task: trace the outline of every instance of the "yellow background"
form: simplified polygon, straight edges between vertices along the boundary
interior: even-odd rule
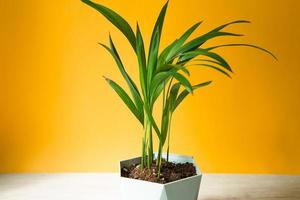
[[[100,76],[106,75],[119,82],[124,83],[112,59],[104,49],[100,48],[97,42],[107,43],[109,30],[112,35],[129,72],[137,78],[137,67],[135,57],[123,35],[98,13],[77,0],[51,1],[42,0],[38,1],[1,1],[0,6],[1,33],[0,104],[0,172],[54,172],[77,171],[117,171],[119,160],[139,155],[142,130],[140,126],[121,101]],[[165,23],[162,44],[164,46],[173,40],[194,23],[200,20],[205,20],[193,36],[203,33],[218,25],[237,19],[247,19],[253,22],[249,25],[238,25],[228,29],[248,35],[242,38],[216,39],[209,44],[229,42],[250,42],[267,48],[277,55],[279,63],[267,55],[252,49],[232,47],[218,50],[233,66],[235,73],[232,80],[212,70],[193,69],[192,82],[196,83],[200,81],[213,80],[213,84],[196,92],[194,96],[190,96],[177,111],[173,119],[171,151],[194,156],[204,172],[300,174],[300,103],[299,28],[300,10],[299,1],[223,0],[208,1],[190,0],[171,0]],[[101,2],[117,11],[133,25],[139,21],[145,39],[149,40],[153,24],[164,1],[113,0],[102,0]]]

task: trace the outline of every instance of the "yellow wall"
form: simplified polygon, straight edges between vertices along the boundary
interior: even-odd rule
[[[107,42],[109,30],[113,37],[128,69],[136,77],[136,61],[129,45],[118,31],[98,13],[84,5],[79,0],[49,1],[44,0],[36,1],[0,1],[1,52],[0,92],[0,172],[46,172],[81,171],[117,171],[118,160],[138,155],[140,151],[141,128],[117,96],[100,77],[104,74],[120,82],[121,78],[112,59],[103,49],[98,46],[97,42]],[[169,43],[191,25],[200,20],[205,21],[196,34],[201,34],[220,24],[237,19],[250,19],[253,23],[249,25],[239,25],[230,29],[248,35],[243,38],[216,39],[210,44],[237,41],[254,43],[270,49],[278,56],[280,62],[276,62],[270,57],[253,49],[239,48],[223,49],[219,51],[234,66],[235,74],[232,80],[217,73],[206,70],[194,69],[193,82],[211,80],[215,80],[212,85],[197,92],[193,97],[189,97],[177,111],[175,115],[172,130],[172,151],[180,154],[194,155],[204,172],[300,174],[300,116],[299,89],[300,85],[299,46],[300,26],[299,1],[223,0],[208,1],[188,0],[171,0],[164,28],[163,45]],[[142,29],[145,39],[149,39],[155,19],[164,1],[110,0],[102,0],[103,4],[107,5],[120,13],[134,26],[137,19]]]

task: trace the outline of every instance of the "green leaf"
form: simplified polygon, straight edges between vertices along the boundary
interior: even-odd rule
[[[157,58],[159,46],[159,35],[158,30],[156,30],[154,36],[153,41],[154,41],[152,46],[150,46],[148,59],[147,72],[147,85],[149,86],[153,77],[155,70],[156,70]]]
[[[105,79],[108,83],[115,91],[123,101],[125,104],[130,110],[134,115],[140,122],[142,125],[143,123],[143,119],[132,100],[131,99],[122,87],[121,87],[116,83],[108,78],[104,77]]]
[[[173,47],[175,44],[176,46],[176,41],[179,39],[177,39],[174,41],[163,50],[159,56],[158,60],[158,64],[157,66],[159,67],[165,64],[167,64],[166,59],[166,58],[168,55],[170,51]]]
[[[212,30],[211,32],[218,31],[223,29],[228,26],[233,24],[246,23],[250,23],[250,21],[246,20],[235,20],[237,21],[233,21],[220,26]]]
[[[118,14],[112,10],[104,6],[93,2],[89,0],[80,0],[84,3],[90,6],[95,9],[99,12],[122,32],[128,40],[135,51],[136,46],[136,42],[134,33],[127,21]]]
[[[115,61],[121,73],[127,84],[134,99],[135,104],[138,110],[143,117],[143,102],[141,98],[140,94],[136,85],[132,79],[130,77],[126,71],[123,65],[118,53],[112,40],[111,36],[109,36],[109,39],[111,48],[110,48],[103,44],[99,44],[101,45],[111,54]]]
[[[225,59],[224,59],[219,55],[216,53],[209,51],[205,49],[196,49],[196,50],[185,53],[182,56],[178,62],[179,63],[185,62],[186,60],[190,60],[200,55],[206,56],[215,60],[219,62],[220,65],[231,72],[232,72],[232,70],[231,68]]]
[[[175,56],[179,55],[186,52],[192,51],[196,49],[202,45],[207,41],[213,38],[223,36],[243,36],[242,34],[238,34],[227,32],[210,32],[208,33],[198,37],[191,41],[187,43],[178,50],[174,55]]]
[[[173,68],[168,71],[163,71],[155,74],[152,81],[151,80],[150,91],[149,89],[151,97],[157,97],[157,94],[159,97],[160,92],[158,95],[157,92],[157,88],[160,88],[159,87],[163,89],[164,88],[159,86],[165,82],[165,83],[173,76],[177,73],[177,71],[181,69],[181,68],[176,67],[174,68]],[[182,76],[180,73],[177,77],[181,75]],[[158,91],[161,92],[161,90]]]
[[[223,45],[219,45],[207,48],[205,49],[209,51],[217,48],[223,47],[238,46],[242,46],[251,47],[257,49],[258,49],[265,52],[270,55],[276,60],[278,60],[276,56],[271,52],[265,49],[255,45],[247,44],[225,44]]]
[[[168,5],[169,1],[167,1],[161,10],[156,22],[154,27],[153,31],[157,28],[155,27],[158,27],[159,35],[160,37],[161,35],[161,34],[163,26],[164,20]],[[152,34],[153,37],[153,32]]]
[[[171,89],[170,91],[169,98],[170,106],[170,110],[173,111],[174,109],[176,99],[181,85],[179,81],[178,83],[174,84]]]
[[[196,38],[187,43],[179,49],[177,53],[175,54],[178,54],[193,50],[197,49],[197,48],[210,39],[221,36],[242,36],[241,34],[237,34],[225,32],[218,32],[228,26],[233,24],[244,23],[250,23],[249,21],[245,20],[238,20],[220,26],[212,30],[207,33]]]
[[[220,63],[218,61],[206,59],[193,59],[193,61],[198,61],[207,62],[215,64],[220,65]],[[190,65],[192,65],[191,63]]]
[[[149,91],[152,96],[153,94],[159,85],[163,84],[164,82],[168,82],[167,81],[172,75],[176,73],[177,69],[173,70],[172,68],[172,70],[164,72],[157,73],[153,78],[153,80],[151,82],[150,89]]]
[[[176,57],[177,56],[179,55],[179,61],[182,57],[182,53],[183,54],[186,52],[190,52],[195,50],[203,44],[210,39],[221,36],[244,36],[240,34],[231,33],[227,32],[212,32],[199,37],[189,43],[188,43],[180,49],[178,51],[170,61],[172,62]],[[192,59],[193,58],[188,58],[190,59],[185,59],[185,61],[179,63],[185,63]]]
[[[177,72],[181,70],[183,70],[181,71],[188,70],[184,67],[179,65],[171,65],[169,69],[170,70],[165,71],[157,72],[153,78],[152,82],[151,80],[150,91],[151,102],[154,103],[162,91],[164,87],[163,86],[164,82],[166,83],[172,77],[176,74],[178,74]],[[188,81],[183,79],[187,79],[180,74],[175,76],[178,76],[176,77],[184,81],[185,85],[188,87],[189,84],[187,83]],[[188,73],[189,75],[189,72]]]
[[[173,75],[175,79],[179,81],[185,88],[189,93],[193,93],[193,89],[192,86],[188,80],[182,75],[178,73],[176,73]]]
[[[147,88],[146,83],[147,85],[146,76],[146,60],[145,53],[144,44],[141,32],[140,31],[139,25],[137,23],[136,43],[137,45],[136,50],[139,66],[139,74],[141,87],[145,98],[147,94],[146,92]]]
[[[151,103],[150,101],[151,105],[153,105],[163,90],[165,86],[163,85],[165,84],[159,84],[155,90],[155,91],[152,92],[151,99]]]
[[[188,38],[198,27],[202,22],[202,21],[197,23],[191,27],[177,40],[176,41],[175,43],[169,51],[169,52],[166,57],[166,61],[168,62],[174,55],[178,50],[184,43]]]
[[[230,78],[231,78],[230,74],[223,70],[215,66],[208,64],[203,63],[201,64],[195,63],[197,64],[191,64],[188,66],[201,66],[211,68],[219,72],[220,72]],[[220,63],[215,62],[218,64]]]
[[[149,86],[154,73],[155,72],[158,58],[158,53],[160,41],[161,34],[165,16],[168,5],[168,0],[167,2],[163,7],[159,15],[154,27],[151,38],[148,56],[147,75],[147,82]]]
[[[168,71],[175,68],[176,69],[179,71],[180,70],[182,71],[189,76],[190,76],[190,73],[184,66],[176,64],[166,64],[164,65],[159,68],[158,69],[156,73],[162,72],[164,71]]]
[[[163,111],[161,123],[161,137],[162,139],[161,142],[163,146],[165,142],[168,134],[169,134],[169,129],[171,121],[172,113],[177,95],[179,91],[181,84],[180,82],[177,83],[172,85],[171,89],[165,103],[165,105],[163,109]]]
[[[177,98],[175,102],[173,112],[175,111],[175,110],[178,106],[185,98],[189,93],[186,89],[185,90],[181,92],[179,96]],[[202,87],[209,85],[212,81],[206,81],[208,82],[201,83],[197,85],[193,86],[193,90],[195,90]]]

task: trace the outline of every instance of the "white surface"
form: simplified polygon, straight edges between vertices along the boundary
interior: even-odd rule
[[[119,178],[117,174],[89,173],[64,173],[60,174],[0,174],[0,200],[116,200],[120,199]],[[261,200],[300,200],[300,176],[283,176],[261,175],[244,175],[204,174],[202,180],[200,191],[199,200],[252,200],[256,199]]]

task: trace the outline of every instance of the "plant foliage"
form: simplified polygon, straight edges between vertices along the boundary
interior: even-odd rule
[[[203,23],[199,22],[192,26],[177,39],[165,48],[159,53],[160,43],[164,21],[168,5],[167,1],[162,8],[157,19],[152,32],[149,49],[147,58],[143,38],[138,23],[135,34],[127,21],[114,11],[102,5],[93,2],[89,0],[81,0],[86,4],[98,11],[117,28],[123,33],[132,47],[137,57],[138,63],[140,91],[126,70],[110,35],[109,36],[109,47],[103,44],[101,44],[112,56],[121,74],[125,80],[130,91],[131,95],[127,94],[123,88],[111,79],[104,77],[107,82],[123,101],[132,113],[143,126],[141,168],[150,167],[153,162],[153,130],[159,142],[156,163],[159,172],[161,167],[162,153],[165,146],[167,149],[167,160],[170,149],[170,130],[173,113],[186,97],[197,89],[209,85],[211,81],[204,82],[194,85],[190,83],[188,66],[205,67],[215,70],[229,77],[232,72],[232,68],[224,58],[213,50],[218,48],[233,46],[245,46],[255,48],[263,51],[269,54],[276,59],[274,55],[267,50],[257,46],[249,44],[221,44],[216,46],[206,47],[202,47],[206,42],[217,37],[225,37],[232,36],[237,37],[243,35],[224,31],[226,27],[236,24],[240,24],[249,23],[249,21],[243,20],[234,21],[220,26],[212,30],[189,41],[187,41],[193,32]],[[159,96],[162,96],[162,114],[159,128],[157,121],[152,115],[154,106]]]

